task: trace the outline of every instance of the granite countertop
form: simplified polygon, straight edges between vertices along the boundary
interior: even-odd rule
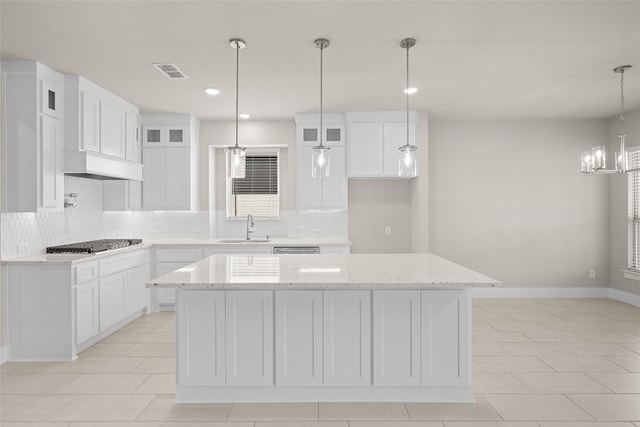
[[[286,238],[279,237],[270,239],[268,242],[230,242],[227,240],[241,240],[241,238],[192,239],[168,239],[146,240],[141,244],[107,251],[89,254],[78,253],[72,254],[41,254],[4,260],[0,263],[4,265],[13,264],[70,264],[89,261],[130,251],[153,247],[172,246],[199,246],[203,247],[210,246],[254,247],[255,246],[312,246],[335,245],[343,245],[350,246],[351,242],[347,239],[340,239]]]
[[[322,254],[318,255],[214,255],[147,282],[147,287],[193,289],[336,289],[340,288],[359,289],[388,289],[390,284],[395,289],[431,289],[499,286],[500,282],[481,274],[432,254]]]

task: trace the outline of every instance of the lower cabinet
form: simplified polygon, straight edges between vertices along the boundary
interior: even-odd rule
[[[76,334],[75,341],[79,346],[100,333],[99,324],[99,280],[92,280],[92,281],[78,285],[74,289],[75,295],[74,295],[76,319]]]
[[[101,278],[99,282],[99,305],[100,331],[104,331],[126,317],[125,296],[127,285],[127,271],[111,275],[105,278]]]
[[[273,291],[226,291],[226,384],[238,386],[258,386],[273,385]]]
[[[470,385],[470,327],[468,290],[191,290],[181,290],[178,294],[178,386],[201,386],[368,387],[373,386],[410,388],[417,387],[464,387]]]
[[[420,385],[421,380],[420,369],[420,317],[421,291],[417,290],[400,291],[373,291],[373,348],[374,370],[373,384],[384,386],[413,386]]]
[[[323,291],[323,315],[324,349],[323,355],[324,367],[324,384],[328,386],[365,386],[371,384],[371,291],[359,291],[335,290],[337,291]]]

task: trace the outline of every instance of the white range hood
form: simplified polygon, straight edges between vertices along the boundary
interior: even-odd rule
[[[119,179],[143,181],[143,165],[139,163],[126,160],[89,151],[64,151],[64,174],[68,175],[94,179],[109,180],[115,180]]]

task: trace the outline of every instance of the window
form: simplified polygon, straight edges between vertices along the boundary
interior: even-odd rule
[[[629,258],[628,265],[629,270],[636,272],[640,272],[640,172],[630,172],[628,175],[628,195],[629,199],[628,204],[629,213],[628,217],[629,227],[629,249],[628,254]],[[629,157],[629,169],[640,167],[640,151],[630,149],[628,153]]]
[[[269,150],[247,149],[246,156],[246,167],[245,178],[233,178],[227,177],[227,218],[244,218],[250,214],[256,218],[279,218],[279,151],[273,149]]]

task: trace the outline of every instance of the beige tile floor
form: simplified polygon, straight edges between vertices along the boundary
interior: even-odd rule
[[[640,308],[605,299],[480,299],[474,301],[474,387],[476,402],[472,404],[394,403],[208,404],[177,404],[173,402],[175,366],[173,354],[175,342],[174,313],[156,313],[138,319],[84,352],[72,363],[8,363],[0,366],[0,426],[5,427],[640,427]]]

